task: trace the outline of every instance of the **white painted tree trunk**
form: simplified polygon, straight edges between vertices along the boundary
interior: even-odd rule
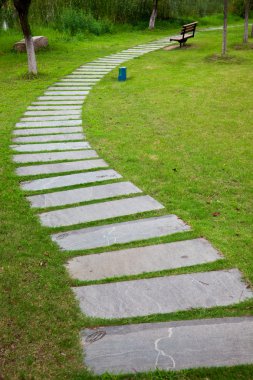
[[[223,34],[222,50],[222,54],[223,56],[226,55],[227,49],[227,28],[228,10],[228,0],[224,0],[224,17]]]
[[[248,34],[249,18],[249,0],[245,0],[245,10],[244,27],[244,33],[243,42],[246,43],[248,42]]]
[[[154,0],[153,10],[150,18],[149,25],[149,29],[152,30],[155,28],[155,23],[157,15],[157,10],[158,0]]]
[[[28,67],[29,73],[31,73],[37,75],[37,66],[35,53],[33,40],[31,36],[27,37],[25,37],[26,48],[27,52],[28,62]]]

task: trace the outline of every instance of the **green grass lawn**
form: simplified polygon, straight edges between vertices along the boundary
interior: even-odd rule
[[[111,73],[93,89],[84,106],[84,122],[87,138],[104,159],[127,179],[165,205],[166,211],[152,214],[175,213],[193,227],[193,231],[160,239],[154,239],[149,243],[181,240],[187,237],[204,236],[226,257],[220,262],[190,268],[150,274],[141,277],[238,267],[249,285],[253,284],[252,233],[252,122],[253,118],[252,97],[253,78],[252,73],[253,49],[234,49],[242,40],[242,28],[234,28],[229,31],[229,52],[234,58],[223,62],[214,56],[221,50],[221,31],[198,34],[189,48],[155,52],[127,63],[129,80],[123,84],[116,81],[117,69]],[[12,53],[9,47],[21,37],[15,32],[0,35],[0,147],[1,199],[0,222],[1,255],[0,272],[0,332],[0,366],[4,379],[55,379],[80,380],[93,378],[83,367],[79,336],[80,328],[102,324],[132,323],[229,316],[253,315],[253,301],[229,307],[198,310],[117,321],[108,321],[85,318],[80,312],[70,288],[75,282],[68,277],[63,265],[72,254],[60,252],[50,239],[49,230],[42,227],[19,187],[19,178],[14,174],[15,166],[11,160],[12,153],[9,149],[12,129],[28,105],[51,84],[85,62],[165,35],[165,31],[124,33],[83,40],[67,39],[49,30],[35,30],[36,34],[49,35],[50,48],[38,54],[39,78],[29,81],[26,76],[26,56]],[[172,373],[158,372],[149,374],[113,377],[105,375],[104,379],[252,379],[253,365],[232,368],[206,369]],[[132,219],[127,217],[114,219],[120,221]],[[138,246],[142,242],[123,246]],[[93,252],[101,252],[105,249],[98,249]]]

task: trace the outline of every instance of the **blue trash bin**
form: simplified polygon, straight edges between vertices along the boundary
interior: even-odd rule
[[[119,70],[118,81],[126,81],[127,77],[127,68],[125,67],[120,67]]]

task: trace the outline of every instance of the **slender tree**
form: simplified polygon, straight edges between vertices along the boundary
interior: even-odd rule
[[[226,55],[227,49],[227,32],[228,14],[228,0],[224,0],[224,17],[223,34],[222,50],[222,54],[223,56]]]
[[[244,33],[243,42],[246,43],[248,42],[248,38],[249,32],[248,34],[249,19],[249,15],[250,1],[248,0],[244,0]]]
[[[37,74],[37,68],[35,52],[30,25],[28,19],[29,8],[31,3],[31,0],[13,0],[16,9],[19,17],[20,23],[25,40],[28,59],[28,65],[29,73],[36,74]]]
[[[149,29],[152,30],[154,29],[158,10],[158,0],[153,0],[153,8],[149,23]]]

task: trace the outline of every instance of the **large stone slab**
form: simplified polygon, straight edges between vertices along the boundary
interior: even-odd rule
[[[136,275],[142,273],[152,272],[190,266],[211,262],[221,259],[219,253],[204,239],[196,239],[156,245],[109,252],[105,252],[100,254],[88,255],[76,257],[69,261],[67,267],[71,276],[76,279],[87,281],[130,275]]]
[[[16,124],[16,128],[27,128],[31,127],[32,128],[51,127],[57,127],[61,126],[65,127],[70,126],[81,126],[82,124],[82,120],[61,120],[59,121],[49,121],[25,122],[21,122]]]
[[[19,120],[22,122],[39,122],[50,121],[54,121],[67,120],[65,121],[74,120],[80,120],[81,118],[81,113],[77,114],[69,115],[63,115],[43,116],[39,116],[35,117],[35,116],[28,117],[24,117]]]
[[[132,194],[137,193],[141,193],[141,190],[129,182],[120,182],[118,183],[87,187],[70,190],[51,193],[45,194],[36,195],[27,197],[30,202],[32,207],[43,208],[60,206],[103,199]]]
[[[71,109],[65,108],[67,109],[62,108],[59,110],[49,110],[51,109],[41,110],[28,111],[23,115],[28,116],[60,116],[65,115],[63,116],[72,115],[81,115],[81,109],[80,107],[77,109]]]
[[[54,84],[55,88],[61,89],[64,88],[71,90],[73,88],[78,87],[76,86],[83,88],[91,90],[94,85],[93,81],[89,82],[85,81],[81,81],[76,83],[74,80],[74,82],[70,81],[71,82],[64,81],[60,81],[62,82],[57,82]]]
[[[66,208],[62,210],[51,211],[43,213],[39,215],[42,225],[49,227],[56,227],[69,226],[77,224],[93,222],[122,216],[130,215],[164,208],[165,207],[149,196],[140,196],[138,197],[130,198],[110,201],[92,204],[83,206]]]
[[[177,370],[208,367],[232,366],[246,364],[253,364],[253,317],[243,317],[241,318],[231,318],[209,319],[156,323],[101,327],[84,330],[81,335],[82,343],[85,353],[85,365],[92,371],[99,375],[106,372],[115,374],[153,371],[157,369],[164,370]]]
[[[30,166],[20,167],[16,169],[16,173],[21,176],[33,175],[44,174],[49,174],[70,172],[95,169],[108,167],[108,165],[105,161],[101,159],[95,160],[89,160],[75,161],[60,163],[53,164],[35,165]]]
[[[74,160],[83,159],[93,158],[98,157],[97,153],[93,150],[82,150],[80,151],[68,151],[60,152],[40,153],[22,154],[14,155],[13,158],[14,162],[19,163],[45,162],[60,161]]]
[[[62,100],[56,100],[52,99],[50,100],[46,100],[36,101],[31,104],[34,106],[44,106],[61,105],[72,105],[70,106],[78,105],[82,106],[83,104],[84,98],[83,98],[80,100],[68,100],[69,99],[67,96],[67,100],[61,99]]]
[[[99,182],[121,178],[119,174],[113,170],[102,170],[100,171],[88,172],[75,174],[65,175],[34,180],[22,182],[21,186],[23,190],[32,191],[44,190],[65,187],[91,183],[95,182]]]
[[[60,106],[50,105],[40,105],[38,106],[30,106],[26,109],[31,110],[42,110],[40,111],[55,110],[65,111],[72,110],[78,110],[79,112],[82,110],[82,106],[80,105],[74,106],[76,105],[69,105],[63,106],[65,105]]]
[[[59,96],[57,95],[61,96],[65,96],[66,98],[66,95],[74,96],[75,95],[88,95],[89,93],[89,91],[62,91],[64,90],[59,91],[55,90],[57,91],[47,91],[45,92],[45,96]]]
[[[93,227],[62,233],[52,235],[52,239],[64,250],[81,250],[109,246],[114,244],[127,243],[140,240],[144,240],[169,235],[174,233],[187,231],[191,228],[174,215],[168,215],[162,217],[142,219],[128,222],[118,223],[97,227]]]
[[[81,83],[87,84],[90,83],[94,84],[95,83],[99,81],[99,79],[93,78],[85,78],[82,76],[79,77],[81,78],[76,78],[76,76],[72,77],[66,77],[62,79],[60,83],[67,83],[69,86],[71,82],[72,83],[75,85],[76,85],[76,82]]]
[[[59,134],[72,134],[80,132],[80,134],[83,130],[82,127],[59,127],[61,128],[55,127],[57,128],[38,128],[32,129],[34,128],[24,129],[18,129],[13,131],[13,134],[16,135],[20,136],[37,135]]]
[[[48,46],[48,41],[47,37],[41,36],[34,36],[33,38],[32,36],[35,51],[39,50]],[[26,46],[25,39],[22,39],[22,40],[14,44],[14,49],[19,52],[26,52]]]
[[[67,142],[65,143],[54,143],[34,144],[16,145],[12,145],[11,148],[16,151],[21,152],[37,152],[41,151],[41,152],[45,151],[70,150],[89,149],[90,147],[89,143],[87,142]]]
[[[30,143],[43,142],[62,141],[72,141],[83,140],[85,137],[83,133],[71,133],[69,134],[62,134],[44,135],[32,136],[18,137],[13,139],[13,142],[18,143]]]
[[[235,304],[247,299],[252,298],[253,294],[242,281],[240,272],[236,269],[228,270],[186,274],[181,275],[161,277],[130,281],[118,282],[78,287],[74,288],[73,290],[80,304],[81,310],[87,315],[91,317],[106,318],[125,318],[158,314],[169,313],[197,308],[209,308],[219,306],[225,306]]]
[[[77,96],[73,95],[65,96],[55,96],[57,95],[47,96],[46,95],[38,97],[38,100],[43,101],[63,101],[65,100],[69,102],[68,104],[76,104],[76,101],[82,101],[87,97],[85,96]]]
[[[86,91],[91,90],[92,87],[91,86],[79,85],[75,84],[74,86],[68,86],[60,85],[53,87],[49,87],[48,90],[51,91],[76,91]]]

